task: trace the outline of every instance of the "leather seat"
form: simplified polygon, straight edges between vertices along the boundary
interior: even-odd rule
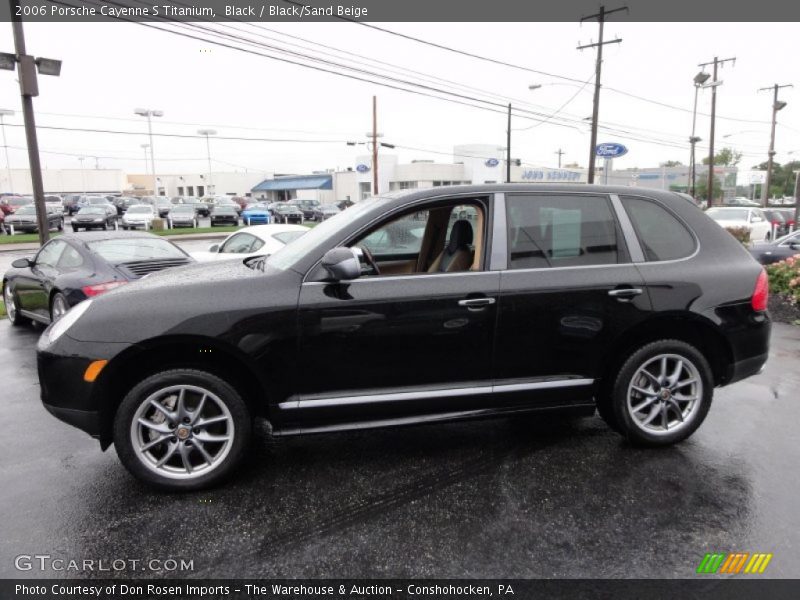
[[[433,262],[427,272],[456,272],[469,270],[473,261],[473,251],[471,245],[473,241],[473,229],[470,222],[462,219],[455,222],[451,231],[449,242]]]

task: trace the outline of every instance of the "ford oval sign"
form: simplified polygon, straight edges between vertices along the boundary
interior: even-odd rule
[[[596,146],[596,156],[604,158],[614,158],[622,156],[626,154],[628,150],[624,145],[617,143],[601,143]]]
[[[368,172],[371,168],[367,165],[362,163],[357,165],[356,170],[357,172],[362,173]]]
[[[498,166],[499,162],[499,160],[495,158],[490,158],[485,161],[485,165],[488,167],[494,167]]]

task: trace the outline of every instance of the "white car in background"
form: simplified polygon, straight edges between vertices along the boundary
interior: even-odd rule
[[[155,216],[153,205],[143,204],[130,206],[121,219],[121,225],[124,230],[140,228],[146,229],[150,229]]]
[[[211,245],[207,252],[193,252],[189,254],[198,262],[206,262],[246,258],[251,256],[270,255],[284,247],[285,245],[303,235],[309,228],[301,225],[283,224],[269,224],[246,227],[231,234],[221,243]]]
[[[744,206],[736,207],[712,207],[706,210],[706,214],[724,228],[744,227],[750,231],[750,238],[751,242],[769,241],[772,235],[771,224],[761,209]]]

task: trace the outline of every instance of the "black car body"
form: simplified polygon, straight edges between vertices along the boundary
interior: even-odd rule
[[[3,277],[3,291],[9,317],[16,325],[28,319],[48,323],[58,318],[66,310],[85,300],[157,271],[194,262],[192,258],[171,242],[148,233],[111,232],[95,232],[80,234],[65,234],[51,240],[30,259],[17,259]],[[13,307],[15,314],[8,310],[9,305]]]
[[[321,224],[271,256],[185,267],[153,276],[76,308],[43,334],[37,350],[43,404],[51,413],[98,438],[103,449],[114,443],[124,465],[139,478],[168,489],[194,489],[224,478],[244,454],[253,417],[268,419],[276,436],[318,433],[559,409],[588,415],[597,409],[610,426],[638,444],[665,445],[685,439],[700,425],[710,406],[713,390],[759,372],[767,358],[770,332],[765,271],[734,238],[685,199],[666,191],[563,184],[510,184],[447,187],[399,192],[364,201]],[[394,247],[380,235],[386,228],[405,232]]]
[[[234,206],[222,205],[217,205],[212,208],[210,215],[210,225],[213,226],[229,224],[232,225],[238,225],[239,221],[239,216],[237,211]]]
[[[273,218],[272,223],[303,224],[304,220],[304,213],[298,208],[288,203],[281,202],[271,205],[270,210]]]
[[[313,214],[313,220],[320,222],[332,217],[341,212],[338,206],[333,204],[324,204],[316,207]]]
[[[191,205],[194,209],[196,214],[200,217],[208,217],[211,212],[211,206],[207,203],[198,198],[192,197],[187,197],[182,199],[182,204],[186,204]]]
[[[117,216],[116,208],[112,206],[99,206],[89,205],[81,208],[71,221],[72,230],[76,232],[80,229],[98,229],[109,230],[115,227]]]
[[[38,232],[38,223],[36,209],[33,204],[28,204],[19,207],[13,214],[6,216],[4,224],[6,233],[11,233],[13,228],[13,233],[34,233]],[[48,230],[63,230],[64,224],[64,217],[62,211],[49,209],[46,212]]]
[[[303,213],[304,219],[309,220],[313,219],[315,210],[320,204],[320,202],[316,200],[310,199],[306,199],[302,200],[295,200],[290,203],[295,206]]]
[[[770,242],[758,243],[751,246],[748,250],[756,260],[763,265],[767,265],[783,261],[787,258],[800,255],[800,231],[796,231],[790,234]]]

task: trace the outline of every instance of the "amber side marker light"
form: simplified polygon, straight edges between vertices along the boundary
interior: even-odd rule
[[[107,360],[96,360],[89,364],[85,372],[83,377],[84,381],[89,382],[94,382],[108,362]]]

